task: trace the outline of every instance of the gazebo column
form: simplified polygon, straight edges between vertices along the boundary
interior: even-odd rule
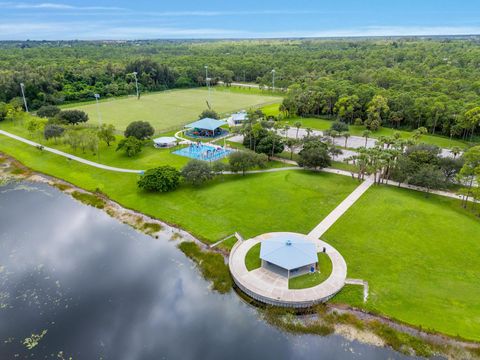
[[[290,270],[287,270],[288,273],[287,278],[288,280],[290,276]]]

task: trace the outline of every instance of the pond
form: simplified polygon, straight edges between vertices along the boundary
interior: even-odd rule
[[[60,358],[87,359],[243,359],[400,359],[405,357],[390,350],[349,341],[337,335],[323,337],[311,335],[298,336],[285,333],[263,322],[256,309],[244,303],[234,291],[222,296],[212,291],[193,264],[176,247],[176,243],[166,238],[154,239],[140,233],[110,217],[102,211],[81,204],[48,185],[21,183],[0,187],[0,359],[56,359]],[[31,350],[22,342],[33,334],[43,334],[43,338],[35,340]]]

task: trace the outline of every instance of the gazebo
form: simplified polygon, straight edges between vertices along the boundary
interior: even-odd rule
[[[158,137],[160,138],[153,139],[154,145],[154,147],[159,148],[167,148],[175,146],[177,139],[174,137]]]
[[[228,132],[220,127],[228,124],[225,121],[208,118],[204,118],[194,122],[185,126],[188,130],[186,135],[193,137],[207,137],[212,138],[220,136]]]
[[[261,242],[260,257],[263,268],[283,275],[289,278],[315,271],[317,267],[318,257],[315,243],[307,238],[297,235],[289,234],[287,235],[278,235]]]

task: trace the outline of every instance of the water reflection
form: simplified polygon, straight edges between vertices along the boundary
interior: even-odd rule
[[[168,239],[153,239],[138,233],[96,209],[84,206],[48,186],[23,184],[25,186],[11,185],[0,188],[0,359],[21,358],[56,358],[60,350],[74,359],[261,359],[370,359],[403,358],[399,354],[345,340],[341,337],[295,336],[283,333],[259,320],[256,310],[243,303],[234,292],[224,295],[213,293],[189,260],[182,255]],[[44,329],[48,332],[34,349],[29,350],[21,343],[25,338]]]

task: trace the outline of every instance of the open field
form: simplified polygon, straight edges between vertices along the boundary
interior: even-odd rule
[[[480,257],[480,222],[478,218],[461,208],[459,201],[431,195],[427,197],[423,193],[390,187],[373,187],[322,237],[341,252],[348,264],[348,277],[366,279],[370,286],[370,294],[366,308],[424,328],[480,341]]]
[[[314,173],[298,170],[242,176],[241,175],[223,176],[201,187],[182,186],[175,191],[164,194],[152,194],[139,191],[136,184],[138,176],[134,174],[121,174],[95,168],[71,161],[54,154],[43,152],[14,140],[1,136],[0,151],[12,155],[27,166],[35,170],[58,177],[88,190],[100,190],[115,201],[128,208],[134,209],[181,227],[208,242],[214,242],[237,231],[247,238],[266,232],[277,231],[287,231],[305,233],[309,231],[332,210],[357,186],[357,182],[350,178],[326,173]]]
[[[297,121],[302,122],[302,128],[310,128],[316,130],[329,130],[333,120],[318,118],[292,118],[280,121],[283,124],[287,124],[292,128]],[[456,139],[450,139],[446,137],[433,135],[425,135],[421,137],[421,142],[439,146],[443,148],[450,148],[454,146],[458,146],[464,148],[468,145],[467,143]],[[377,131],[371,133],[370,138],[377,138],[381,136],[391,136],[396,132],[400,133],[401,138],[409,138],[412,136],[412,132],[403,130],[399,130],[383,127]],[[359,126],[349,125],[349,133],[354,136],[361,136],[366,129],[365,126]],[[268,110],[271,107],[267,107]]]
[[[197,120],[200,113],[207,108],[207,100],[212,108],[221,114],[256,107],[273,102],[281,101],[281,98],[274,96],[265,96],[261,94],[248,94],[238,91],[217,90],[213,88],[210,93],[204,89],[197,89],[177,90],[146,94],[141,96],[139,101],[136,97],[110,98],[100,102],[99,106],[103,123],[114,124],[118,130],[124,130],[130,122],[138,120],[149,121],[158,132],[175,128],[179,128],[183,125]],[[70,104],[67,108],[78,109],[87,112],[92,122],[97,122],[98,116],[96,104],[92,103],[74,105]]]

